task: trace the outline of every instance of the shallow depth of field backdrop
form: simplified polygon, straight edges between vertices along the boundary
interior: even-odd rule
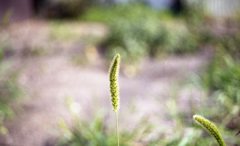
[[[120,146],[217,146],[216,141],[191,120],[194,114],[203,115],[217,124],[228,146],[240,146],[240,135],[235,135],[240,129],[240,13],[240,0],[234,0],[40,0],[0,0],[0,146],[113,146],[117,144],[115,130],[115,116],[111,106],[109,87],[108,70],[112,57],[118,52],[122,57],[119,79],[121,100],[119,115]]]

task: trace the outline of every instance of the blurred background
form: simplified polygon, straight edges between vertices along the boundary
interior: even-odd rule
[[[20,0],[0,0],[0,146],[111,146],[116,145],[115,127],[115,115],[111,106],[109,90],[108,71],[111,59],[115,53],[120,53],[122,57],[121,68],[119,77],[121,104],[119,116],[121,146],[216,146],[216,141],[192,121],[193,114],[200,114],[215,122],[218,126],[228,146],[240,146],[240,136],[235,134],[240,130],[240,13],[240,0],[234,0]]]

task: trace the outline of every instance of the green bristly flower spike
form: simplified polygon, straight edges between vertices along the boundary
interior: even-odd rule
[[[112,62],[111,66],[110,67],[109,73],[110,87],[111,98],[113,109],[116,112],[118,112],[120,104],[119,106],[119,91],[118,78],[120,63],[120,55],[118,54],[116,54],[113,59]]]
[[[219,145],[220,146],[226,146],[226,145],[217,127],[214,123],[203,117],[199,115],[194,115],[193,118],[196,122],[209,132],[210,134],[211,135],[216,139]]]
[[[116,126],[117,142],[117,146],[119,146],[120,145],[119,134],[118,117],[119,105],[120,107],[119,102],[119,90],[118,79],[120,64],[120,54],[116,54],[113,59],[111,64],[109,72],[110,88],[111,98],[113,109],[116,114]]]

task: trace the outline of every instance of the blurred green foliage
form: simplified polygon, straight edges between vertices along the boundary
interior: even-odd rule
[[[163,52],[166,53],[181,53],[192,52],[198,49],[198,39],[194,34],[189,31],[184,22],[182,18],[177,18],[168,11],[162,11],[160,12],[149,7],[139,4],[129,4],[127,5],[117,5],[105,8],[106,7],[95,7],[90,9],[86,13],[81,19],[91,21],[101,22],[106,24],[109,28],[110,32],[106,40],[102,42],[101,46],[107,54],[111,54],[110,56],[116,52],[120,52],[123,57],[125,61],[137,61],[143,56],[148,55],[152,56],[156,56]]]
[[[215,34],[213,33],[208,36],[209,40],[208,42],[214,49],[214,56],[211,61],[208,68],[207,72],[204,78],[205,84],[211,93],[218,93],[231,100],[232,103],[239,105],[240,103],[240,91],[239,93],[240,85],[240,48],[239,50],[240,42],[240,17],[233,17],[227,19],[222,25],[221,31]]]
[[[187,113],[181,113],[179,108],[177,106],[175,110],[177,115],[169,115],[173,121],[177,121],[177,124],[172,126],[171,129],[164,127],[163,123],[159,123],[159,125],[155,127],[149,123],[148,119],[142,119],[133,130],[129,131],[124,131],[128,129],[121,128],[120,138],[121,145],[126,146],[140,145],[155,146],[193,146],[215,146],[216,142],[204,131],[203,131],[201,127],[194,124],[187,118],[190,116],[182,115]],[[60,123],[60,127],[62,130],[63,137],[59,141],[58,145],[61,146],[109,146],[116,145],[117,143],[116,135],[114,130],[109,128],[105,119],[101,116],[95,116],[94,120],[86,121],[81,121],[78,117],[75,121],[73,128],[69,128],[62,120]],[[239,143],[240,141],[235,135],[236,131],[233,131],[223,127],[226,127],[222,125],[218,127],[223,134],[224,138],[229,146],[233,146]],[[216,114],[216,110],[219,111],[217,105],[215,109],[200,109],[196,112],[204,113],[205,115],[209,115],[209,113]],[[218,126],[222,123],[221,119],[217,120]],[[157,134],[152,134],[159,130],[159,128],[163,130]]]
[[[65,131],[64,132],[65,137],[59,141],[59,146],[110,146],[117,145],[116,136],[115,132],[113,131],[109,131],[105,125],[104,120],[103,118],[97,117],[93,120],[94,121],[88,122],[80,121],[79,118],[76,122],[73,128],[74,129],[69,129],[63,122],[61,123],[60,124],[61,129]],[[121,139],[121,145],[124,146],[130,146],[131,144],[131,140],[133,139],[134,135],[129,133],[123,132],[125,133],[120,133]]]
[[[210,65],[208,71],[208,73],[205,79],[206,79],[206,83],[209,88],[211,91],[215,91],[220,93],[228,98],[231,98],[232,102],[232,103],[239,104],[240,104],[240,64],[238,61],[234,61],[232,57],[231,59],[231,56],[224,55],[220,57],[216,57]]]
[[[12,117],[14,114],[14,113],[10,105],[14,99],[15,100],[20,94],[20,89],[17,80],[17,73],[11,71],[11,66],[6,62],[4,62],[4,54],[5,49],[1,48],[3,49],[0,49],[0,134],[5,134],[7,133],[7,129],[3,126],[5,120],[8,118]]]
[[[103,115],[96,116],[90,121],[84,121],[80,120],[75,114],[75,123],[73,128],[69,128],[66,124],[65,122],[61,121],[59,125],[63,132],[63,136],[59,141],[57,145],[60,146],[110,146],[117,145],[117,142],[116,131],[112,130],[106,123],[107,123],[106,117],[105,119]],[[130,146],[139,144],[144,142],[140,142],[142,137],[148,135],[152,127],[147,123],[146,119],[143,118],[131,131],[130,133],[128,129],[121,129],[119,135],[120,133],[120,145],[123,146]]]
[[[74,26],[71,26],[75,24],[70,25],[72,24],[67,24],[63,22],[59,21],[55,21],[51,23],[50,26],[51,30],[50,28],[50,38],[54,40],[67,41],[65,42],[72,40],[70,41],[74,41],[80,38],[81,38],[81,37],[78,32],[77,34],[73,29]]]
[[[211,114],[212,117],[222,121],[222,126],[227,127],[225,131],[229,134],[230,129],[235,131],[239,130],[240,126],[239,125],[240,119],[238,119],[240,111],[240,91],[239,93],[240,85],[240,48],[239,50],[240,42],[240,24],[239,26],[240,19],[235,17],[229,18],[222,23],[220,32],[210,33],[212,32],[208,27],[209,32],[208,39],[207,43],[213,48],[213,56],[203,77],[203,82],[205,86],[209,92],[209,96],[216,98],[219,105],[215,110],[218,114]],[[237,144],[233,142],[232,145]]]

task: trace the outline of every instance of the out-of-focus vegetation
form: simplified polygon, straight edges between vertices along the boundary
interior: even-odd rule
[[[240,100],[240,94],[239,90],[240,84],[240,65],[238,61],[234,61],[234,59],[230,56],[223,54],[220,56],[216,56],[216,57],[213,61],[209,67],[208,72],[205,79],[206,79],[206,84],[208,88],[209,88],[211,92],[216,92],[220,95],[221,95],[225,98],[230,99],[233,104],[238,104],[239,106]]]
[[[110,28],[110,32],[106,40],[101,43],[101,47],[107,55],[111,56],[116,52],[120,52],[125,60],[126,61],[138,61],[142,57],[148,55],[152,56],[156,56],[163,53],[183,53],[192,52],[197,50],[199,45],[197,35],[192,33],[186,26],[184,19],[173,15],[168,11],[164,11],[160,12],[149,7],[141,4],[133,4],[129,5],[115,5],[107,8],[103,7],[94,7],[88,10],[82,18],[84,20],[104,23]]]
[[[178,145],[183,146],[191,146],[214,145],[215,141],[210,137],[201,138],[201,135],[206,134],[201,128],[197,127],[189,127],[191,126],[190,122],[188,126],[185,124],[181,125],[183,129],[178,128],[176,132],[170,136],[164,133],[149,139],[145,137],[150,137],[151,133],[155,128],[150,125],[144,119],[137,127],[130,132],[125,130],[127,129],[122,129],[122,132],[120,134],[120,141],[121,141],[120,145],[127,146],[138,145],[145,144],[149,146],[156,146],[160,145],[169,146],[174,146]],[[104,118],[97,118],[89,122],[85,122],[77,120],[74,127],[70,128],[63,122],[60,123],[60,126],[64,134],[63,138],[59,141],[58,145],[61,146],[85,146],[83,145],[92,146],[106,146],[117,145],[116,136],[115,131],[109,130],[106,124]],[[237,142],[234,139],[231,143]],[[229,134],[234,134],[233,132]]]
[[[239,57],[240,51],[240,27],[239,23],[240,21],[239,17],[233,17],[226,20],[222,27],[222,31],[214,33],[209,36],[210,40],[209,43],[214,49],[214,55],[210,63],[204,78],[203,80],[209,92],[220,100],[223,106],[228,107],[225,114],[226,115],[232,114],[236,117],[240,112],[240,106],[239,108],[240,100],[240,91],[239,93],[240,85],[240,61]],[[234,128],[240,128],[238,126]],[[231,125],[234,125],[236,126],[236,124]]]
[[[3,126],[4,121],[8,118],[12,117],[14,114],[13,109],[12,111],[11,105],[12,101],[16,99],[20,94],[20,89],[17,80],[17,73],[12,71],[11,66],[6,62],[4,62],[5,50],[6,49],[2,48],[0,50],[0,134],[5,134],[7,133],[7,129]]]
[[[240,112],[240,91],[239,93],[240,85],[240,62],[239,58],[240,50],[239,45],[240,47],[240,27],[239,23],[240,21],[239,17],[233,17],[225,20],[223,24],[221,25],[221,29],[217,29],[212,27],[208,28],[207,26],[204,31],[209,30],[208,34],[207,38],[208,38],[207,44],[211,46],[213,50],[214,54],[206,72],[202,78],[203,84],[209,92],[209,96],[214,98],[218,104],[214,113],[210,114],[213,118],[222,122],[222,126],[226,128],[225,130],[228,135],[231,130],[238,130],[240,127],[238,123],[240,122],[239,116]],[[229,141],[230,145],[234,145],[234,143],[230,143]],[[240,142],[236,142],[236,144]],[[218,112],[218,114],[215,113]]]
[[[116,132],[110,128],[110,126],[106,124],[107,120],[106,115],[105,116],[102,112],[96,113],[94,113],[94,115],[90,121],[90,122],[80,118],[78,114],[74,108],[73,108],[76,103],[74,102],[72,98],[67,98],[66,101],[66,106],[67,106],[72,117],[73,117],[74,125],[71,129],[64,121],[60,121],[59,124],[60,129],[62,132],[63,137],[59,140],[57,145],[60,146],[108,146],[117,145],[116,136]],[[121,145],[126,146],[134,145],[133,144],[133,140],[137,136],[143,135],[148,129],[150,127],[145,125],[144,128],[136,127],[131,133],[127,132],[123,129],[120,133],[121,139]],[[145,123],[146,124],[144,120],[143,119],[141,126]]]
[[[233,57],[237,54],[225,53],[222,52],[224,51],[220,49],[216,52],[214,57],[208,68],[208,69],[203,78],[203,81],[205,86],[209,92],[209,96],[215,99],[218,104],[218,105],[215,110],[211,115],[214,119],[221,121],[222,125],[222,126],[226,128],[225,130],[227,133],[233,130],[234,131],[236,132],[240,128],[239,124],[240,120],[239,118],[240,108],[239,103],[240,105],[240,91],[239,93],[240,85],[240,67],[239,58],[237,58]],[[238,141],[236,144],[239,143]]]
[[[91,122],[86,122],[78,120],[77,120],[75,125],[74,127],[69,129],[65,124],[66,123],[61,123],[60,125],[62,130],[64,131],[65,135],[64,139],[61,140],[58,145],[61,146],[110,146],[117,145],[116,136],[115,131],[108,130],[105,124],[104,123],[104,118],[101,118],[97,117]],[[121,145],[126,146],[130,146],[135,133],[130,134],[125,132],[126,133],[121,133],[121,141],[122,141]]]

